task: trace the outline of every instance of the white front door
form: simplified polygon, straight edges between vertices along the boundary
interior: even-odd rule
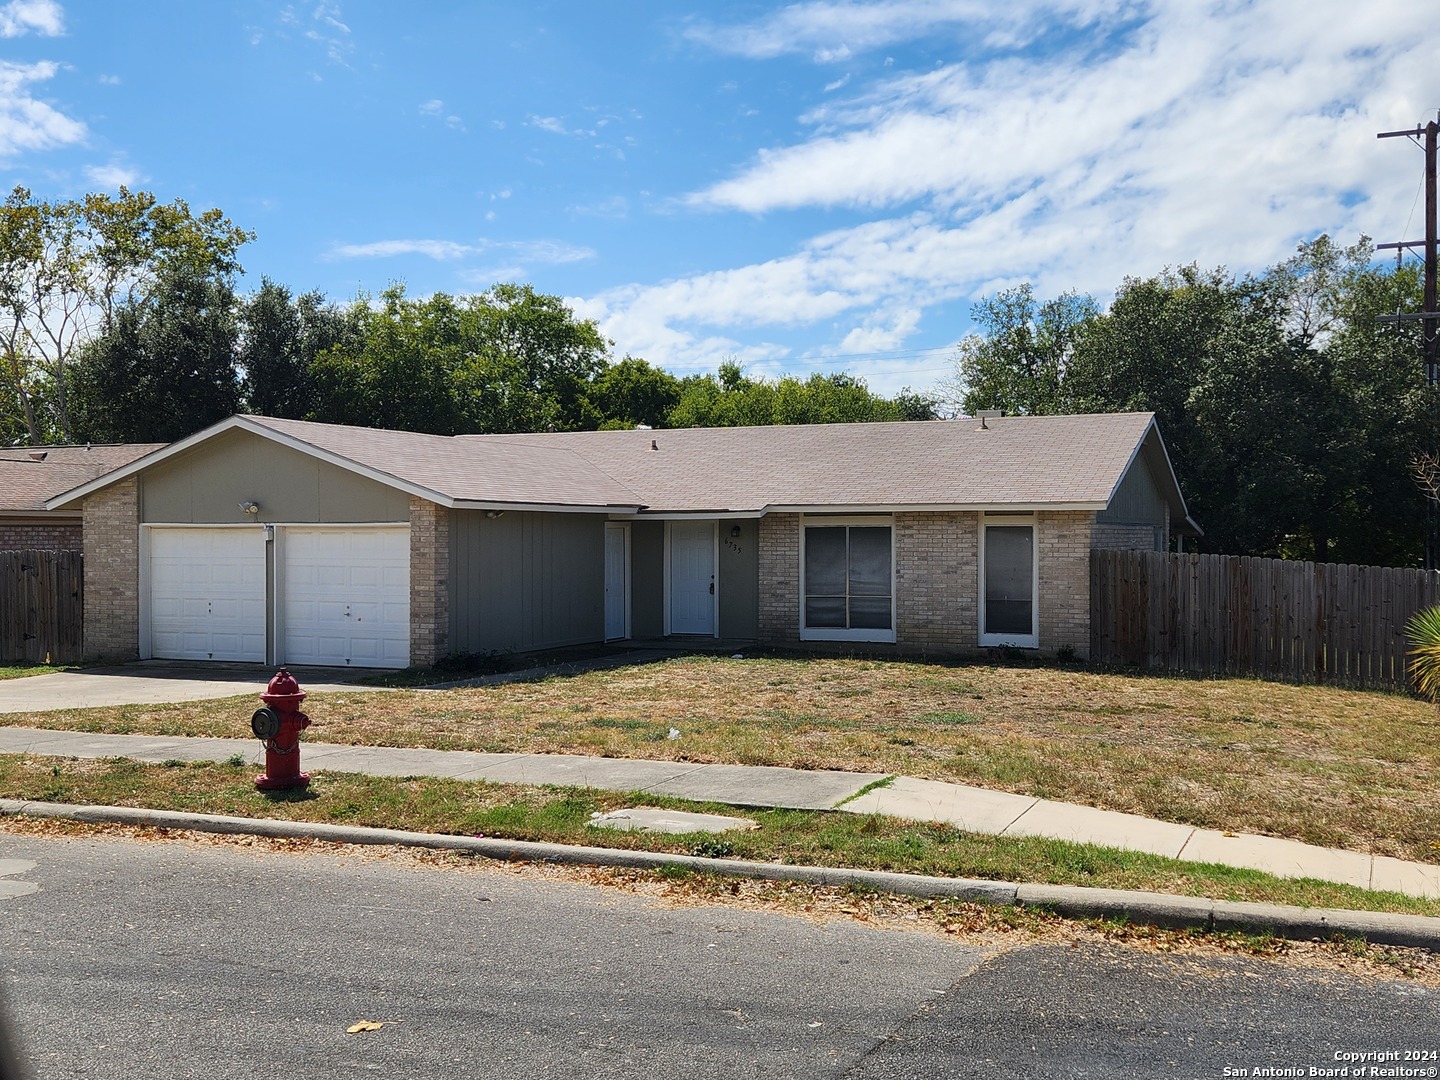
[[[264,662],[266,658],[266,558],[263,528],[149,528],[149,655],[157,658]]]
[[[629,591],[627,546],[628,526],[623,523],[606,522],[605,530],[605,641],[627,639],[630,635],[629,624]]]
[[[409,662],[409,527],[353,528],[306,528],[290,526],[283,529],[283,663],[367,667],[406,667]]]
[[[712,521],[698,522],[674,521],[669,523],[668,630],[669,634],[715,635],[716,553],[716,523]]]

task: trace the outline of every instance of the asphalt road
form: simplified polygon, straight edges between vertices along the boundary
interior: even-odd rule
[[[1440,1050],[1440,995],[1403,982],[1369,982],[1247,959],[1183,960],[1112,947],[1030,946],[992,956],[931,936],[718,907],[667,909],[619,892],[501,872],[453,872],[403,862],[114,839],[43,838],[0,835],[0,968],[12,1017],[36,1080],[399,1076],[419,1078],[612,1077],[660,1078],[1219,1077],[1258,1067],[1337,1067],[1336,1051]],[[345,1033],[360,1019],[397,1022],[372,1032]]]

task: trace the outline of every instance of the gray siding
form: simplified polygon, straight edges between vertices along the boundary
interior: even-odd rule
[[[732,521],[719,522],[720,537],[718,593],[719,603],[719,636],[728,639],[757,640],[759,635],[758,589],[758,522],[754,520]],[[737,526],[740,531],[738,536],[730,535]]]
[[[637,639],[660,638],[664,633],[664,547],[665,527],[662,521],[634,521],[631,528],[631,598],[632,636]]]
[[[409,494],[243,431],[230,431],[178,456],[143,471],[140,480],[142,522],[214,524],[253,522],[409,522]],[[252,518],[240,511],[240,503],[253,500],[261,506],[259,514]]]
[[[1121,481],[1108,507],[1096,513],[1092,543],[1096,548],[1134,548],[1164,550],[1168,545],[1169,506],[1145,456],[1137,456]]]
[[[450,648],[457,653],[515,652],[602,641],[604,634],[604,519],[602,515],[520,512],[510,511],[495,519],[480,511],[450,511]]]

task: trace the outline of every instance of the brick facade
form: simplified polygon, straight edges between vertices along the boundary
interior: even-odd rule
[[[37,523],[0,521],[0,550],[81,550],[83,542],[83,528],[80,521],[62,520],[53,522]]]
[[[958,512],[909,512],[894,514],[896,643],[902,651],[926,653],[967,653],[976,650],[978,638],[978,514]]]
[[[1097,521],[1093,527],[1092,544],[1093,549],[1110,550],[1164,550],[1157,542],[1157,533],[1163,535],[1163,527],[1142,523],[1115,524]]]
[[[980,514],[973,512],[899,512],[893,515],[895,577],[896,651],[915,654],[973,654],[979,650],[979,560]],[[1046,654],[1068,645],[1082,658],[1089,650],[1089,557],[1093,512],[1042,512],[1035,516],[1039,586],[1039,649]],[[795,514],[771,514],[760,520],[759,536],[760,641],[780,645],[799,645],[800,579],[800,517]],[[888,646],[856,642],[841,646],[872,650]]]
[[[1090,637],[1090,552],[1094,514],[1088,510],[1087,511],[1041,512],[1036,515],[1036,540],[1039,582],[1039,642],[1042,653],[1050,654],[1068,646],[1077,657],[1088,657]]]
[[[84,617],[83,654],[86,662],[136,659],[139,654],[139,531],[138,480],[132,476],[90,495],[83,503],[84,591]]]
[[[410,665],[430,666],[449,652],[449,513],[444,507],[412,495],[410,501]]]
[[[799,645],[799,514],[774,513],[760,518],[757,545],[759,611],[758,617],[759,639],[763,642],[780,645]]]

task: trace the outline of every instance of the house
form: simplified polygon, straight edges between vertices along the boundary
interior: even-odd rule
[[[754,428],[647,430],[448,437],[238,415],[77,486],[45,504],[52,511],[82,512],[86,553],[85,645],[88,658],[155,657],[366,666],[424,665],[448,653],[533,650],[581,643],[666,637],[795,646],[828,643],[909,653],[968,653],[998,645],[1085,656],[1089,647],[1089,550],[1098,547],[1165,549],[1175,533],[1196,533],[1152,415],[1126,414]]]
[[[79,506],[51,511],[45,507],[49,499],[165,446],[161,443],[146,444],[22,447],[0,449],[0,549],[80,550],[82,541],[82,518]]]

